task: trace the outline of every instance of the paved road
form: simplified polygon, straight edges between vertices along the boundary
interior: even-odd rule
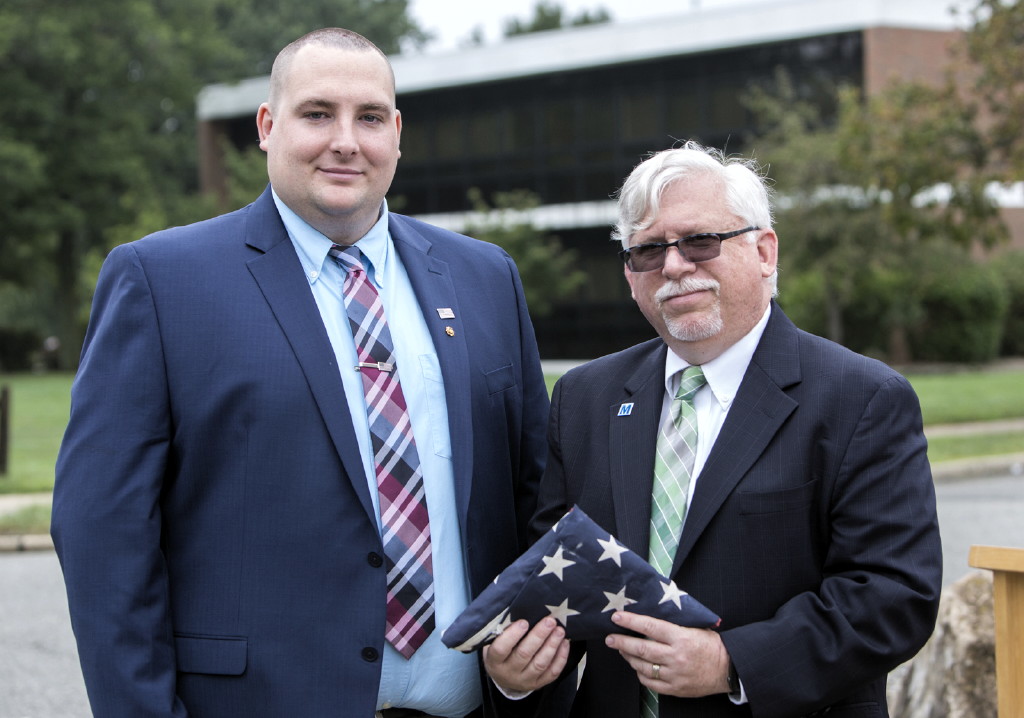
[[[1018,475],[996,478],[984,478],[941,483],[937,486],[938,510],[944,550],[944,585],[948,585],[973,569],[967,563],[970,545],[987,545],[1024,547],[1024,484],[1024,475]]]
[[[88,718],[89,714],[68,617],[58,562],[51,551],[0,554],[0,718]],[[968,549],[973,543],[1024,547],[1024,475],[939,483],[938,488],[940,522],[942,527],[945,558],[945,584],[951,583],[971,570],[967,563]]]
[[[58,562],[52,550],[18,553],[0,553],[0,718],[86,718],[90,715],[67,611],[66,599]]]

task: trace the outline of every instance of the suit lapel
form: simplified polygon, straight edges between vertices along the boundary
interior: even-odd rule
[[[783,390],[800,381],[797,329],[773,302],[771,316],[741,384],[725,422],[698,479],[688,512],[672,572],[677,571],[711,520],[745,474],[757,460],[785,421],[797,407],[797,403]]]
[[[460,519],[464,527],[469,504],[473,460],[472,415],[469,356],[463,322],[463,308],[459,306],[449,264],[433,255],[433,244],[405,218],[391,213],[389,217],[389,230],[420,306],[436,352],[443,378],[452,448],[453,472]],[[451,316],[442,317],[438,310],[450,310]]]
[[[268,189],[252,206],[246,229],[246,243],[263,253],[248,261],[247,265],[293,350],[353,487],[369,517],[376,519],[340,376],[332,348],[316,303],[304,277],[301,265]]]
[[[651,498],[656,443],[664,394],[664,372],[666,347],[660,339],[649,342],[651,348],[638,363],[635,370],[624,384],[626,401],[609,405],[609,433],[608,437],[609,465],[617,538],[627,547],[642,556],[647,557],[649,539]],[[633,403],[628,415],[620,415],[623,405]]]

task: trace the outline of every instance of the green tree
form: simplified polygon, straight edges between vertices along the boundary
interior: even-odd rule
[[[966,34],[963,58],[967,64],[965,76],[973,80],[972,87],[973,94],[981,104],[986,121],[986,134],[992,153],[990,159],[1004,180],[1016,181],[1024,175],[1024,134],[1020,129],[1024,120],[1024,76],[1020,70],[1024,65],[1024,3],[1019,0],[974,0],[974,4],[966,13],[972,29]]]
[[[915,249],[926,245],[941,253],[944,243],[960,247],[991,247],[1008,236],[997,207],[985,190],[992,178],[985,141],[978,126],[975,107],[964,99],[951,79],[938,88],[910,82],[897,82],[864,103],[847,103],[838,128],[843,161],[853,172],[854,180],[880,212],[887,250],[875,260],[882,269],[899,272],[911,287],[915,278],[914,259]],[[890,335],[889,359],[902,364],[910,360],[909,329],[919,319],[923,309],[913,302],[893,301],[885,318]]]
[[[87,3],[64,0],[3,0],[0,4],[0,92],[5,99],[0,124],[0,223],[5,228],[0,234],[0,329],[33,327],[41,336],[53,334],[60,337],[65,368],[75,365],[97,267],[111,247],[168,225],[192,221],[216,213],[214,205],[198,193],[194,97],[203,84],[255,75],[283,44],[323,24],[343,24],[367,34],[387,50],[397,49],[405,37],[416,42],[423,36],[405,15],[407,0],[316,0],[298,5],[280,0],[94,0]]]
[[[372,41],[387,54],[397,54],[401,49],[421,48],[432,38],[415,23],[408,13],[408,0],[305,0],[301,2],[285,2],[281,0],[216,0],[216,16],[219,29],[243,55],[241,77],[269,74],[275,56],[284,45],[316,28],[340,26],[358,32]]]
[[[592,11],[584,10],[571,18],[566,17],[564,9],[558,4],[549,0],[539,0],[534,6],[532,19],[524,20],[509,18],[504,23],[503,35],[507,37],[557,29],[570,26],[578,26],[610,22],[611,14],[604,8],[600,7]]]
[[[844,163],[853,171],[857,184],[866,189],[873,201],[880,203],[885,222],[899,242],[916,242],[932,237],[946,237],[963,246],[975,243],[988,248],[1005,238],[1005,229],[999,220],[997,208],[985,194],[986,186],[992,179],[985,140],[976,121],[976,108],[964,100],[952,81],[938,88],[910,82],[896,82],[864,103],[846,103],[838,130]]]
[[[471,203],[480,218],[465,228],[465,233],[476,238],[499,245],[514,259],[519,270],[531,314],[536,317],[549,314],[560,300],[572,294],[586,280],[586,275],[579,269],[575,252],[564,248],[558,237],[546,234],[534,227],[527,214],[539,205],[538,196],[526,190],[494,193],[493,205],[487,202],[479,189],[473,187],[468,194]]]
[[[857,295],[855,274],[851,269],[876,252],[883,243],[878,207],[869,202],[842,161],[840,140],[830,113],[805,95],[788,74],[779,70],[773,87],[752,88],[744,101],[757,117],[761,133],[752,143],[759,161],[768,168],[778,199],[776,229],[780,236],[780,264],[783,274],[813,271],[820,278],[816,288],[822,295],[826,336],[840,343],[846,343],[844,312]],[[851,88],[831,88],[840,104],[858,102],[857,93]],[[786,303],[786,294],[783,290],[781,298]]]
[[[938,88],[907,82],[895,82],[879,94],[866,100],[853,88],[837,89],[837,114],[833,123],[816,103],[804,99],[789,77],[779,74],[774,90],[753,90],[746,101],[761,120],[762,133],[754,142],[760,159],[770,165],[780,199],[779,225],[783,268],[789,261],[797,272],[812,271],[820,275],[828,336],[845,343],[845,316],[863,290],[864,274],[875,276],[878,287],[904,286],[901,296],[892,295],[877,318],[889,329],[888,354],[893,362],[909,361],[908,328],[921,317],[922,307],[913,300],[914,261],[924,247],[991,245],[1005,236],[1005,229],[984,189],[989,179],[984,141],[978,131],[974,108],[963,100],[951,80]]]
[[[178,22],[200,27],[211,15],[202,1],[96,0],[88,3],[6,0],[0,14],[0,91],[6,99],[0,126],[0,156],[5,160],[5,191],[0,194],[0,254],[17,259],[5,266],[3,279],[22,287],[34,287],[54,333],[62,337],[66,364],[74,362],[80,333],[79,312],[85,295],[79,271],[90,252],[105,250],[120,228],[173,221],[187,213],[182,189],[195,185],[195,167],[182,167],[181,157],[193,155],[192,108],[198,71],[216,50],[215,37],[178,31]]]

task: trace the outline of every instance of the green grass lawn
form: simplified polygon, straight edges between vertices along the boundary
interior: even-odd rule
[[[0,385],[8,385],[11,394],[10,445],[7,476],[0,475],[0,493],[14,493],[52,490],[54,462],[69,412],[71,374],[16,375],[0,375]],[[926,425],[1024,417],[1024,370],[989,371],[977,370],[907,375],[919,394]],[[930,441],[929,455],[932,461],[1019,452],[1024,451],[1024,432],[1005,432],[989,435],[937,438]],[[546,376],[550,388],[558,377]]]
[[[70,402],[69,392],[72,378],[70,374],[17,374],[13,375],[0,375],[0,386],[7,385],[10,391],[10,441],[7,476],[0,475],[0,493],[14,493],[48,491],[53,487],[55,461],[61,438],[68,419]]]
[[[921,400],[923,417],[926,425],[1024,417],[1024,370],[1007,370],[1003,371],[962,371],[938,374],[916,374],[908,372],[907,376]]]
[[[928,446],[928,452],[929,460],[934,463],[950,460],[972,458],[1005,454],[1013,454],[1024,453],[1024,432],[1018,431],[958,437],[950,436],[937,437],[929,439]]]

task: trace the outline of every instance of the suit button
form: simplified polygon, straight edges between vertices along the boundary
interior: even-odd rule
[[[367,556],[367,560],[370,566],[376,568],[383,566],[383,560],[382,556],[375,552],[370,552]]]
[[[361,656],[365,661],[369,662],[373,662],[377,661],[379,657],[379,653],[375,648],[369,647],[364,647],[361,652]]]

